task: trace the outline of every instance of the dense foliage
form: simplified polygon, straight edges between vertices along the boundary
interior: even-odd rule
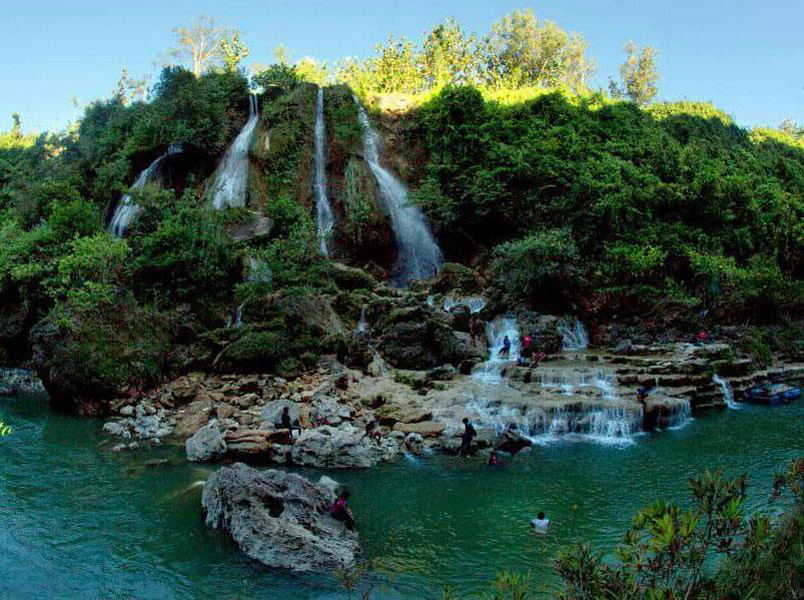
[[[686,102],[657,104],[644,111],[633,103],[613,102],[601,94],[575,95],[559,92],[545,93],[487,94],[468,86],[447,88],[422,105],[409,121],[408,138],[424,166],[416,197],[439,231],[439,238],[457,260],[466,259],[466,239],[473,240],[478,250],[491,247],[489,268],[513,301],[537,304],[559,286],[574,297],[596,295],[604,303],[626,302],[629,307],[642,310],[656,299],[674,299],[693,304],[718,300],[735,315],[756,317],[792,310],[802,299],[804,268],[804,147],[799,139],[778,131],[741,129],[712,105]]]

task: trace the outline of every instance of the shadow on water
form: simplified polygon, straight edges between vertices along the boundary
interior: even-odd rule
[[[495,573],[505,568],[531,571],[539,586],[554,587],[553,560],[557,547],[583,539],[606,550],[616,545],[635,511],[658,497],[684,501],[687,478],[710,466],[750,475],[749,508],[760,509],[767,505],[773,474],[802,450],[796,423],[804,413],[804,403],[777,409],[745,406],[741,411],[724,411],[699,417],[682,430],[638,437],[635,445],[614,447],[580,442],[555,443],[507,460],[503,470],[488,471],[483,458],[461,459],[436,455],[404,460],[372,470],[337,473],[333,476],[353,489],[352,504],[358,518],[365,557],[381,559],[396,575],[377,597],[390,598],[437,597],[446,584],[462,593],[484,590]],[[120,454],[109,452],[114,442],[100,433],[102,421],[51,413],[41,398],[0,399],[0,419],[14,427],[14,433],[0,441],[0,495],[3,499],[0,533],[0,594],[31,598],[60,596],[78,598],[292,598],[315,599],[340,597],[333,577],[297,577],[262,567],[244,557],[227,537],[204,527],[200,511],[201,483],[213,469],[185,463],[181,447],[168,445]],[[536,537],[528,522],[542,509],[551,520],[551,536]],[[169,461],[150,467],[144,462]]]

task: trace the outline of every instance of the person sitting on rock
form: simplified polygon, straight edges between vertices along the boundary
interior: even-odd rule
[[[284,406],[280,420],[279,428],[283,429],[288,431],[288,437],[291,443],[293,439],[293,431],[295,430],[301,432],[301,428],[297,425],[293,425],[289,412],[289,406]]]
[[[505,336],[502,347],[498,356],[507,358],[510,356],[511,342],[508,336]]]
[[[355,520],[352,512],[348,507],[348,501],[350,494],[348,490],[343,490],[330,509],[330,515],[335,519],[344,522],[346,526],[350,531],[354,529],[355,525]]]
[[[458,456],[465,455],[469,455],[472,443],[477,434],[476,430],[470,422],[468,418],[464,418],[462,421],[464,425],[465,429],[461,437],[462,440],[461,445],[458,451]]]
[[[374,441],[380,446],[382,442],[382,434],[378,427],[379,423],[376,419],[372,419],[368,421],[365,427],[365,434],[361,437],[369,437],[369,439]]]

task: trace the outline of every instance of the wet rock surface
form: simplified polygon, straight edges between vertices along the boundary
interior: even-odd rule
[[[229,467],[224,467],[211,476],[204,486],[202,501],[206,525],[227,532],[246,555],[268,566],[300,572],[315,572],[328,573],[354,565],[359,551],[359,540],[356,532],[348,530],[343,522],[333,519],[328,510],[335,498],[333,480],[315,484],[299,475],[275,470],[259,471],[239,462]]]

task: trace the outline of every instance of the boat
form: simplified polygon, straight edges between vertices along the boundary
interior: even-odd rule
[[[773,383],[754,386],[745,392],[745,400],[751,402],[771,406],[775,406],[781,404],[787,404],[792,401],[801,397],[801,388],[792,386],[782,383]]]

